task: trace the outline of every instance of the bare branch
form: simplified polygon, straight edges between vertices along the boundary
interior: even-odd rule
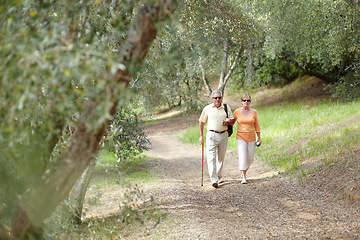
[[[219,86],[224,83],[224,79],[226,74],[227,66],[228,56],[229,46],[229,42],[228,38],[225,37],[224,42],[224,44],[222,56],[222,66],[220,75]]]
[[[241,45],[238,50],[235,57],[234,61],[232,63],[228,73],[227,74],[224,80],[224,83],[225,85],[231,76],[238,62],[240,55],[243,50],[243,45]]]
[[[199,65],[202,73],[202,77],[205,87],[209,94],[210,96],[212,91],[212,90],[208,80],[206,76],[206,74],[204,68],[202,64],[202,59],[200,55],[199,60]]]

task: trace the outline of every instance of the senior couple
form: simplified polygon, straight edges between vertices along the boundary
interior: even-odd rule
[[[232,126],[236,121],[238,125],[236,136],[236,143],[238,156],[239,168],[242,181],[240,182],[243,184],[247,183],[247,178],[246,174],[254,156],[256,142],[259,146],[261,144],[259,123],[258,122],[257,113],[255,109],[250,108],[251,98],[249,94],[244,94],[241,99],[242,103],[242,108],[236,109],[234,113],[232,113],[230,106],[222,104],[222,92],[218,90],[214,90],[211,95],[212,104],[205,106],[199,119],[199,128],[200,136],[199,140],[203,145],[204,141],[204,126],[207,121],[206,144],[206,149],[207,163],[211,184],[216,189],[222,177],[222,172],[228,141],[228,134],[227,132],[228,126]],[[227,107],[227,114],[225,111],[225,107]]]

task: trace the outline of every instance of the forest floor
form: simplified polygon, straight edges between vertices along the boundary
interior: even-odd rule
[[[145,153],[151,158],[146,167],[158,181],[139,185],[145,192],[153,197],[158,204],[158,208],[167,212],[167,217],[157,226],[140,225],[137,230],[124,233],[120,239],[360,239],[360,210],[359,205],[352,203],[339,193],[347,184],[347,175],[354,175],[354,169],[347,171],[337,163],[320,168],[316,173],[309,176],[307,183],[302,185],[264,165],[255,159],[248,172],[248,184],[241,184],[235,150],[228,150],[225,161],[223,182],[216,189],[211,186],[209,178],[205,158],[204,162],[204,183],[201,187],[201,144],[195,146],[178,142],[177,134],[189,126],[198,124],[198,116],[192,115],[171,118],[146,124],[146,130],[150,132],[151,149]],[[233,110],[241,104],[236,99],[228,100]],[[269,100],[274,101],[274,97]]]

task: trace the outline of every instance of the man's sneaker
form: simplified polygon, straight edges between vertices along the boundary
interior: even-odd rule
[[[219,187],[218,186],[218,184],[219,183],[216,182],[212,183],[212,186],[215,188]]]

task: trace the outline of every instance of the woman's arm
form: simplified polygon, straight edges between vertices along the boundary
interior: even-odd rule
[[[260,142],[260,145],[261,143],[260,132],[256,132],[257,136],[257,142]]]

